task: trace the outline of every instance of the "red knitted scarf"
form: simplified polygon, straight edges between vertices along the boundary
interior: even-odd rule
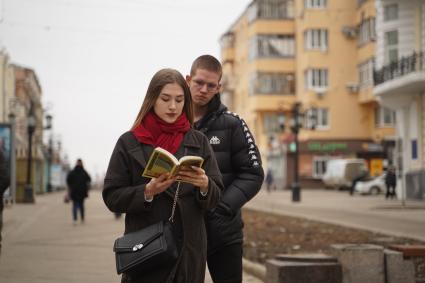
[[[142,121],[132,132],[136,138],[139,142],[152,145],[155,147],[159,146],[167,150],[172,153],[176,153],[183,139],[184,134],[190,129],[190,124],[184,112],[180,115],[174,123],[168,123],[159,118],[152,110],[146,115]]]

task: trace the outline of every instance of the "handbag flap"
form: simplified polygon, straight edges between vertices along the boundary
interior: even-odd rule
[[[117,253],[124,253],[135,252],[139,251],[143,249],[150,244],[150,243],[163,234],[163,226],[161,222],[159,222],[147,227],[137,231],[129,233],[115,240],[113,251]]]

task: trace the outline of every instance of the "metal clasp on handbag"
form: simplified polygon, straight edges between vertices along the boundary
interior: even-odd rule
[[[137,245],[133,246],[132,250],[135,251],[137,251],[143,248],[144,245],[142,244],[135,244]]]

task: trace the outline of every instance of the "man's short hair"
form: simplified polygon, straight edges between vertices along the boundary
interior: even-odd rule
[[[211,72],[217,73],[221,80],[222,72],[222,68],[221,64],[214,56],[208,55],[202,55],[197,58],[196,58],[191,67],[190,74],[191,76],[195,76],[196,70],[200,69],[204,69]]]

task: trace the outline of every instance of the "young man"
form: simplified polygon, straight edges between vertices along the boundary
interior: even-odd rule
[[[222,69],[220,62],[212,56],[204,55],[199,57],[193,62],[190,73],[186,78],[191,91],[194,109],[195,128],[201,131],[207,136],[214,151],[222,175],[225,188],[222,199],[214,210],[208,212],[206,217],[208,241],[208,248],[207,263],[212,278],[215,283],[226,282],[242,282],[242,264],[243,224],[240,211],[243,205],[256,195],[260,189],[264,178],[264,174],[258,149],[246,123],[237,115],[227,110],[226,106],[221,103],[219,94]]]

